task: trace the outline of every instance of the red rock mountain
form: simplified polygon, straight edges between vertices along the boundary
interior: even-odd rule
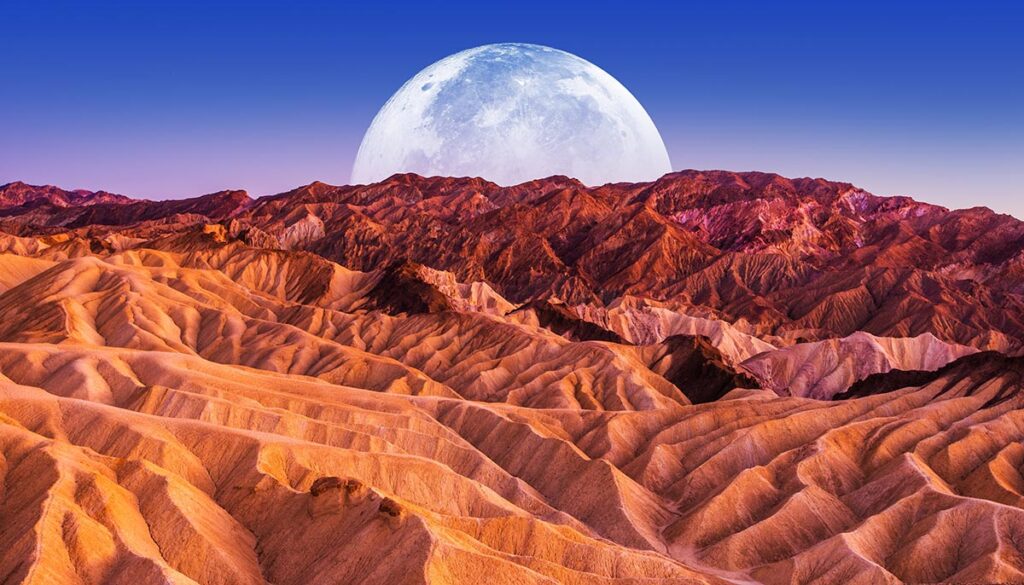
[[[845,583],[1024,582],[1024,367],[1024,222],[980,208],[954,211],[900,197],[877,197],[848,184],[756,173],[683,171],[650,183],[589,187],[558,176],[506,188],[478,179],[395,176],[374,185],[338,187],[317,183],[255,201],[239,190],[165,202],[12,183],[0,190],[0,583],[478,583],[483,574],[493,583]]]
[[[58,207],[69,207],[86,206],[101,203],[131,203],[131,198],[102,191],[95,192],[84,190],[67,191],[53,186],[36,186],[28,185],[22,182],[14,182],[0,186],[0,207],[4,208],[21,206],[26,204],[35,205],[44,203]]]

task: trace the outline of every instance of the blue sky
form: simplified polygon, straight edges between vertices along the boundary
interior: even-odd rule
[[[0,183],[15,180],[112,191],[154,198],[191,196],[224,188],[244,188],[259,196],[318,180],[345,184],[361,137],[379,107],[408,78],[433,61],[464,48],[500,41],[540,43],[581,55],[617,77],[648,110],[665,139],[674,168],[760,170],[849,181],[879,194],[905,194],[952,207],[985,206],[1024,217],[1024,9],[993,3],[807,3],[483,2],[346,4],[306,2],[66,2],[6,0],[0,5],[4,49],[0,52]]]

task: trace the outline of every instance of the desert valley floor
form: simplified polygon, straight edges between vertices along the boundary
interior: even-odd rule
[[[684,171],[651,183],[587,187],[561,176],[505,189],[478,179],[395,177],[371,186],[339,187],[318,183],[255,201],[240,190],[159,202],[12,182],[0,191],[0,583],[52,584],[569,583],[1024,583],[1024,222],[980,208],[952,211],[901,197],[877,197],[848,184],[754,173]]]

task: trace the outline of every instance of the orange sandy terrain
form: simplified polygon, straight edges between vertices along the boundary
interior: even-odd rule
[[[16,183],[0,191],[0,583],[54,583],[381,583],[1024,583],[1024,325],[1024,223],[980,209],[953,212],[907,199],[875,197],[846,184],[754,174],[683,172],[650,184],[588,188],[560,177],[504,189],[479,180],[398,176],[375,186],[333,187],[319,183],[256,201],[237,191],[166,203]]]

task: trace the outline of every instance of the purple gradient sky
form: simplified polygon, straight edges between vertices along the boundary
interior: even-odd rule
[[[879,194],[904,194],[951,207],[983,205],[1024,218],[1024,11],[983,1],[960,7],[919,3],[866,3],[828,8],[816,3],[775,4],[736,2],[664,5],[631,3],[629,13],[618,10],[619,3],[391,3],[379,6],[307,2],[64,2],[11,0],[0,6],[5,48],[0,54],[4,88],[0,93],[0,183],[16,180],[113,191],[152,198],[185,197],[227,188],[245,188],[255,195],[279,192],[317,179],[336,184],[347,182],[359,140],[376,111],[406,79],[431,62],[461,49],[491,42],[514,41],[545,44],[575,53],[602,67],[625,84],[648,110],[664,137],[675,168],[757,170],[849,181]]]

